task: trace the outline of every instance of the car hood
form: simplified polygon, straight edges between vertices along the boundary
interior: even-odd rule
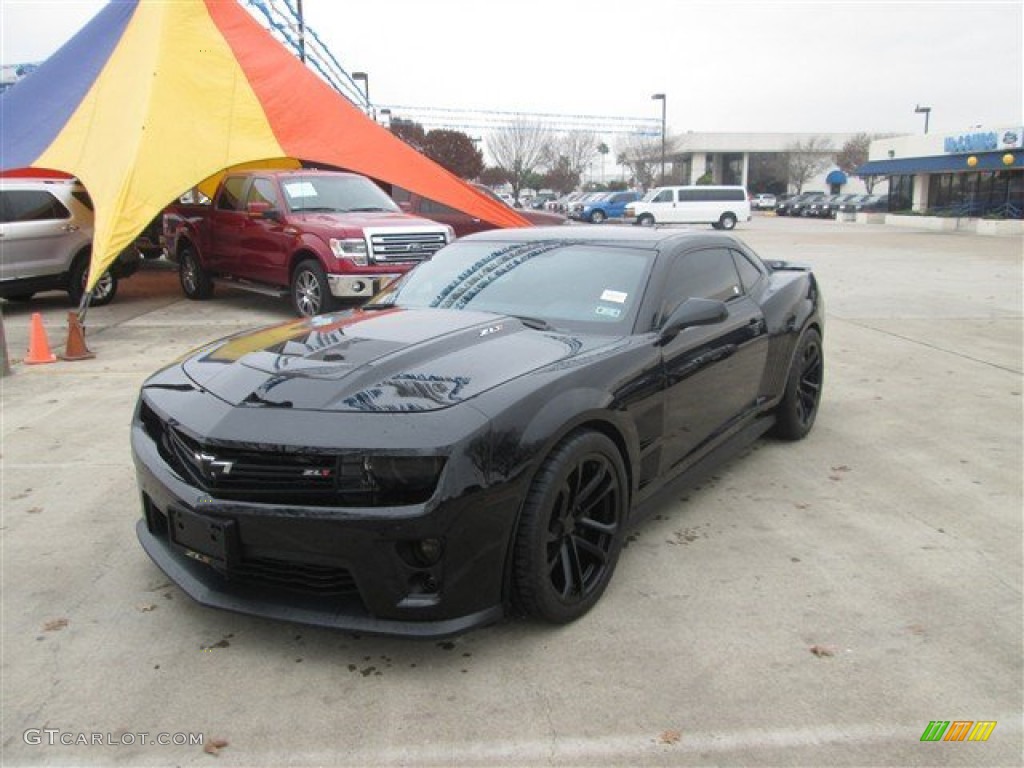
[[[360,311],[321,316],[271,327],[222,340],[198,351],[183,363],[184,372],[198,386],[235,406],[278,407],[311,410],[363,412],[431,411],[449,407],[532,372],[613,342],[611,337],[581,336],[529,328],[518,319],[488,313],[435,309]]]
[[[410,227],[432,231],[446,229],[434,221],[400,212],[382,211],[366,211],[364,212],[344,212],[330,213],[326,212],[292,213],[291,218],[303,222],[305,228],[317,227],[327,231],[343,227],[362,228],[385,227],[391,228]]]

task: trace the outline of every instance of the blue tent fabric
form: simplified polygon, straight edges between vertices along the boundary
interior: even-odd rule
[[[138,0],[123,0],[109,3],[86,26],[83,30],[16,87],[5,92],[0,103],[3,129],[0,133],[0,155],[3,169],[23,168],[30,165],[55,139],[78,107],[104,67],[135,10]],[[44,82],[48,85],[46,89],[26,87],[30,82]]]

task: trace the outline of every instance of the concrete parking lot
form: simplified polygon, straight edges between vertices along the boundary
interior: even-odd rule
[[[151,268],[123,283],[114,304],[88,311],[87,338],[96,359],[30,367],[17,362],[2,383],[2,764],[7,765],[439,765],[1021,765],[1022,744],[1022,240],[758,216],[735,232],[765,257],[810,261],[821,278],[827,305],[825,399],[813,434],[796,445],[764,440],[705,484],[666,504],[632,536],[608,592],[591,615],[562,629],[513,620],[440,643],[358,636],[239,616],[198,606],[171,584],[140,549],[133,531],[139,512],[127,430],[139,384],[149,373],[209,339],[290,316],[286,302],[231,292],[204,304],[184,300],[173,272]],[[52,346],[63,349],[68,300],[54,293],[25,305],[2,305],[11,359],[25,356],[31,311],[41,311]],[[930,721],[995,721],[987,742],[921,742]],[[205,744],[155,744],[202,734]]]

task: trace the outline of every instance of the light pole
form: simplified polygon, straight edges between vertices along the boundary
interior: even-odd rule
[[[380,111],[381,118],[387,120],[387,125],[390,129],[391,118],[392,112],[390,108],[382,108]]]
[[[661,101],[662,110],[661,125],[661,184],[665,183],[665,163],[666,129],[666,94],[662,93],[656,93],[651,96],[652,100],[657,100]]]
[[[929,120],[931,109],[932,108],[928,106],[924,106],[916,105],[914,112],[917,113],[923,113],[925,116],[924,133],[927,134],[929,129]]]
[[[353,81],[362,81],[364,86],[364,94],[366,99],[368,111],[373,112],[370,99],[369,84],[369,77],[367,72],[353,72],[351,76]]]

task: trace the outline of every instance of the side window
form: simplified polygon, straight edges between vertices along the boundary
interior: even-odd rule
[[[741,189],[735,189],[731,190],[726,190],[725,199],[735,201],[742,201],[746,199],[745,192]]]
[[[5,197],[4,213],[7,221],[16,222],[39,221],[70,218],[70,213],[66,207],[49,192],[40,190],[9,190],[4,193]]]
[[[277,193],[273,182],[266,178],[259,177],[254,179],[246,198],[246,205],[253,202],[269,204],[273,208],[277,208]]]
[[[215,207],[220,210],[236,211],[241,209],[242,189],[245,182],[245,177],[238,176],[227,178],[223,185]]]
[[[692,202],[701,199],[700,193],[696,190],[686,189],[688,190],[679,190],[679,202]]]
[[[396,186],[392,186],[391,198],[397,203],[409,202],[411,199],[411,193],[406,189]]]
[[[651,202],[660,203],[666,203],[673,202],[673,190],[669,189],[661,191],[657,196],[655,196]]]
[[[727,301],[743,293],[739,277],[730,250],[726,248],[708,248],[683,254],[677,257],[668,275],[664,305],[662,309],[663,318],[688,298],[700,298]]]
[[[737,251],[732,251],[733,258],[744,289],[748,294],[755,284],[759,281],[762,276],[761,271],[743,254]]]
[[[425,198],[423,198],[421,204],[420,212],[424,214],[454,214],[459,212],[441,203]]]

